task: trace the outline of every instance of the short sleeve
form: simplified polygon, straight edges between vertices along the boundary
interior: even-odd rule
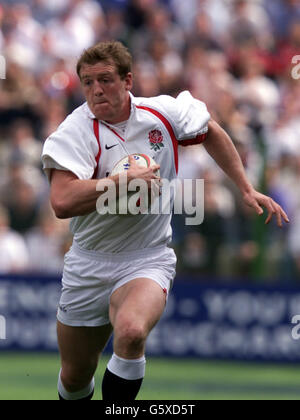
[[[208,123],[211,117],[204,103],[194,98],[188,91],[181,92],[176,99],[169,96],[161,96],[156,98],[156,101],[162,111],[172,124],[176,137],[181,146],[196,144],[203,142],[207,136],[208,128]]]
[[[50,169],[63,169],[72,172],[81,180],[92,179],[96,165],[95,155],[97,155],[97,151],[95,148],[95,142],[88,128],[84,129],[84,124],[79,124],[77,120],[71,114],[61,125],[45,142],[42,155],[43,168],[49,179]]]

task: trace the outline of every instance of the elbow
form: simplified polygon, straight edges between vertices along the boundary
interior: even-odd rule
[[[62,207],[53,207],[54,211],[57,218],[62,220],[69,219],[71,216],[68,210]]]
[[[61,220],[66,220],[70,218],[71,218],[70,214],[66,212],[55,212],[56,217]]]
[[[54,199],[51,200],[52,207],[57,218],[60,219],[65,220],[63,219],[68,219],[71,217],[70,210],[70,209],[67,203],[62,200]]]

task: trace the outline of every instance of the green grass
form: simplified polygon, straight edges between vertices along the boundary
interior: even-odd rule
[[[271,365],[221,362],[189,360],[147,358],[147,371],[142,390],[139,395],[139,399],[144,400],[279,400],[300,400],[300,366]],[[0,356],[0,400],[57,400],[57,393],[56,388],[58,371],[60,366],[58,354],[13,354],[2,352]],[[96,376],[97,389],[94,399],[100,399],[101,380],[108,358],[103,358],[99,366]]]

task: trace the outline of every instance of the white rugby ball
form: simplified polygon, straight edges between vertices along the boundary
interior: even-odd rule
[[[150,156],[143,154],[141,154],[137,153],[132,155],[139,166],[146,167],[146,168],[152,166],[156,165],[156,163]],[[126,156],[120,160],[114,167],[111,173],[111,177],[119,174],[127,170],[129,170],[130,166],[129,161],[129,156]],[[157,176],[160,176],[160,172],[159,170],[155,172]]]
[[[157,189],[151,190],[151,192],[147,194],[147,199],[141,195],[141,193],[128,192],[127,196],[123,196],[119,197],[116,203],[116,208],[117,214],[125,215],[124,211],[126,210],[126,215],[134,215],[147,212],[151,206],[151,202],[159,196],[159,188]],[[131,155],[139,166],[147,168],[148,167],[155,166],[156,162],[149,156],[145,154],[136,153]],[[130,169],[129,156],[126,156],[116,163],[110,175],[113,176],[120,174]],[[131,211],[130,198],[135,194],[137,194],[137,198],[133,203],[131,200],[131,204],[135,204],[137,211]],[[155,173],[156,176],[160,177],[160,172],[158,169]],[[144,202],[148,202],[148,206],[146,208],[142,206]]]

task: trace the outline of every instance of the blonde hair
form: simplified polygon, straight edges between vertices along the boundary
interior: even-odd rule
[[[132,57],[129,51],[121,42],[115,41],[108,41],[106,42],[102,42],[95,45],[84,51],[77,63],[77,73],[80,79],[81,78],[80,73],[81,69],[84,64],[94,65],[100,62],[114,63],[120,76],[122,80],[132,71]]]

